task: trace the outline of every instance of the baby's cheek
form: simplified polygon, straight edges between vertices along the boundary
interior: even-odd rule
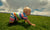
[[[30,14],[29,12],[28,14]]]
[[[29,12],[28,15],[30,15]]]
[[[29,14],[27,13],[26,13],[27,15]]]

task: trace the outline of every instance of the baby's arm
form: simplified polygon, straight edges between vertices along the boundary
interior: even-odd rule
[[[35,26],[35,24],[32,24],[28,19],[24,21],[27,22],[28,22],[28,24]]]

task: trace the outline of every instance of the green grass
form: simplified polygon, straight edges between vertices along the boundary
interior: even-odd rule
[[[4,13],[0,13],[0,30],[50,30],[50,17],[40,16],[33,16],[35,15],[31,16],[32,15],[28,16],[28,20],[29,19],[31,23],[36,24],[36,27],[31,26],[26,23],[23,23],[25,22],[21,20],[18,22],[13,23],[15,24],[10,24],[8,23],[9,21],[10,14]]]

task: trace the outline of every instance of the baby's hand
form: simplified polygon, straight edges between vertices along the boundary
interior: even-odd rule
[[[32,26],[37,26],[34,24],[32,24]]]

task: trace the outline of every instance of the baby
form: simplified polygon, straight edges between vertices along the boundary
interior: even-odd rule
[[[14,13],[16,12],[12,13],[11,14],[10,18],[9,23],[14,23],[15,19],[18,21],[21,19],[24,19],[24,21],[31,25],[35,26],[35,24],[32,24],[27,17],[28,16],[30,15],[31,11],[32,10],[28,7],[25,7],[23,11],[23,13]]]

